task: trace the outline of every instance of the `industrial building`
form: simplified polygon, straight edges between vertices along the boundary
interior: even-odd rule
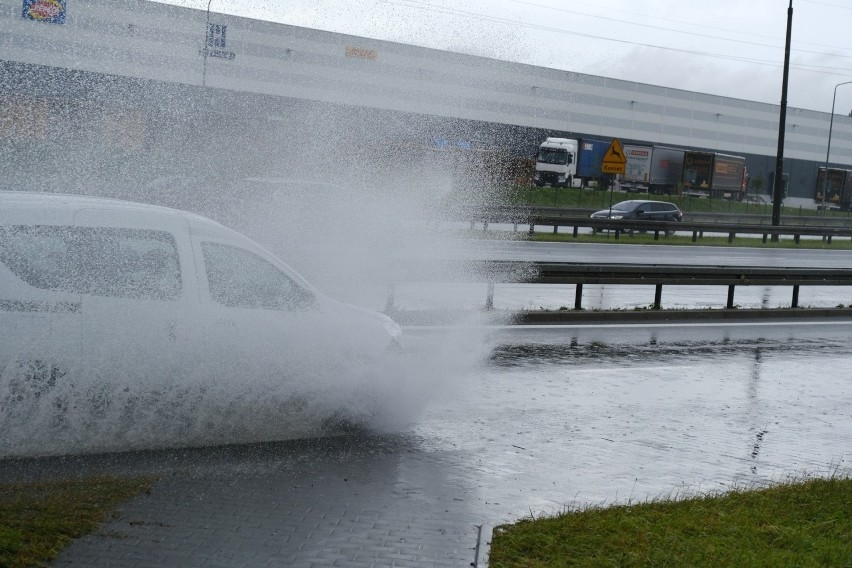
[[[422,182],[445,163],[473,163],[486,168],[500,156],[531,157],[544,136],[613,138],[746,156],[750,178],[763,180],[762,191],[768,194],[777,148],[779,106],[315,30],[142,0],[0,0],[0,172],[5,186],[120,194],[119,187],[174,193],[202,179],[205,185],[222,185],[247,176],[310,175],[334,181],[354,173],[366,177],[379,170],[405,183]],[[788,107],[784,172],[789,175],[789,196],[813,198],[818,168],[825,163],[830,114]],[[832,127],[832,167],[852,170],[852,118],[837,114]]]

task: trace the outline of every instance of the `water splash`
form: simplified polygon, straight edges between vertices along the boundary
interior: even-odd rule
[[[55,138],[67,152],[43,152],[38,169],[31,168],[30,149],[5,146],[1,152],[10,174],[3,188],[96,195],[176,207],[206,215],[254,238],[329,295],[366,308],[381,310],[387,297],[388,282],[398,264],[450,258],[459,245],[454,236],[439,229],[448,192],[459,191],[474,195],[488,184],[490,173],[468,150],[456,147],[450,152],[432,146],[434,138],[474,140],[464,123],[376,110],[247,96],[236,102],[230,93],[54,71],[38,78],[32,88],[42,96],[62,93],[69,82],[87,83],[87,89],[55,101],[63,114],[77,115],[76,123],[58,122]],[[418,411],[430,398],[452,392],[458,377],[487,356],[486,341],[475,332],[440,335],[383,365],[366,368],[350,358],[315,349],[310,339],[282,349],[306,355],[303,367],[282,362],[271,347],[251,349],[241,342],[233,358],[235,338],[210,336],[210,330],[196,329],[201,340],[182,360],[163,365],[148,357],[125,352],[54,364],[50,358],[8,357],[0,370],[0,456],[59,454],[262,441],[314,435],[352,421],[376,429],[395,429],[417,419]],[[231,101],[228,114],[221,114],[216,106]],[[110,137],[99,138],[108,121]],[[62,177],[43,173],[62,170]]]

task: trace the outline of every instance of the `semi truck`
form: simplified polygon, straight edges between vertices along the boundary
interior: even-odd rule
[[[573,180],[577,173],[577,161],[578,141],[574,139],[548,137],[539,147],[535,156],[535,171],[533,179],[534,185],[538,187],[546,185],[568,187],[573,184]]]
[[[611,178],[601,173],[601,163],[610,143],[592,139],[572,139],[548,137],[539,147],[536,156],[535,172],[533,181],[536,186],[550,185],[556,187],[568,187],[573,185],[575,179],[580,181],[581,188],[593,181],[600,184],[602,180]]]
[[[686,151],[684,155],[683,165],[682,188],[683,192],[691,195],[742,200],[746,194],[747,186],[745,157],[709,152]]]
[[[713,152],[685,150],[660,146],[636,144],[624,144],[623,148],[626,155],[625,173],[618,181],[621,188],[630,191],[671,194],[680,190],[691,195],[742,200],[747,193],[747,171],[744,157]],[[601,173],[601,164],[611,142],[585,138],[574,139],[549,137],[540,145],[536,154],[533,183],[537,186],[570,187],[579,179],[581,188],[595,182],[600,186],[607,186],[612,177]]]

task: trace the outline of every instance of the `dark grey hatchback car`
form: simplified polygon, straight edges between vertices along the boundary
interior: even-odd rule
[[[675,204],[668,202],[644,200],[627,200],[615,204],[610,208],[598,211],[592,214],[590,218],[597,219],[611,219],[669,221],[681,222],[683,218],[683,213]]]

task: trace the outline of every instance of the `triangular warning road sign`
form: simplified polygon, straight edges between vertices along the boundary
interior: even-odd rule
[[[606,164],[626,164],[627,160],[621,144],[619,140],[616,137],[612,142],[603,158],[602,162]]]

